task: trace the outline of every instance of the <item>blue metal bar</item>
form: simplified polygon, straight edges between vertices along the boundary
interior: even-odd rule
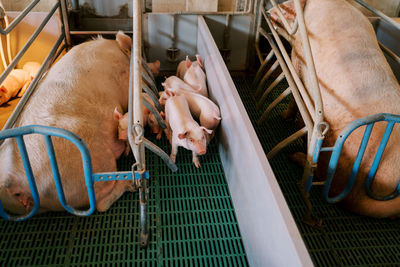
[[[81,138],[75,134],[69,131],[63,129],[45,126],[35,125],[31,125],[12,129],[4,130],[0,132],[0,139],[10,138],[12,137],[17,138],[18,144],[20,150],[21,156],[28,179],[35,205],[33,210],[27,215],[15,218],[7,216],[6,214],[0,214],[4,218],[14,220],[24,220],[29,218],[37,212],[40,202],[29,161],[25,146],[22,139],[22,135],[35,134],[33,133],[64,138],[74,144],[79,150],[81,154],[84,171],[84,176],[89,198],[90,208],[84,211],[76,210],[65,204],[65,199],[60,198],[60,202],[66,210],[76,215],[83,216],[89,215],[95,211],[96,207],[96,201],[94,192],[91,159],[88,148]],[[63,195],[61,182],[57,173],[55,179],[58,196]],[[57,165],[53,165],[55,161],[55,156],[51,155],[49,158],[52,163],[52,168],[53,174],[58,171]],[[47,153],[54,153],[52,147],[51,140],[47,140],[46,144],[51,151]],[[0,208],[0,213],[2,209]]]
[[[375,158],[376,168],[374,163],[373,165],[370,170],[372,177],[368,183],[371,183],[382,155],[395,123],[400,123],[400,115],[396,115],[384,113],[380,113],[358,119],[348,124],[338,137],[334,146],[328,168],[327,177],[324,188],[323,194],[327,202],[332,203],[338,202],[347,196],[350,192],[353,186],[368,142],[374,122],[383,121],[389,122],[379,147],[378,152]],[[365,125],[367,125],[353,168],[348,183],[343,191],[335,197],[329,197],[328,195],[334,174],[335,174],[338,162],[344,143],[350,134],[356,129]],[[381,200],[386,200],[391,196],[393,199],[393,194],[385,198],[381,198]],[[400,190],[400,184],[396,187]]]
[[[103,173],[99,173],[93,174],[93,178],[95,182],[101,181],[105,181],[124,180],[133,180],[133,175],[131,171],[126,171],[124,172],[117,172]]]
[[[11,71],[18,63],[22,57],[43,29],[52,16],[55,12],[61,3],[57,2],[45,18],[29,39],[15,57],[10,64],[5,70],[0,77],[0,84],[2,83]]]
[[[41,1],[39,0],[34,0],[12,21],[6,29],[3,29],[0,25],[0,34],[4,35],[10,33],[19,23],[29,12],[32,9]]]
[[[366,184],[366,190],[368,195],[372,198],[378,200],[389,200],[394,198],[398,196],[400,193],[397,189],[399,188],[400,182],[399,183],[399,184],[396,188],[390,195],[382,197],[375,196],[372,191],[371,189],[371,185],[374,178],[379,165],[381,159],[392,131],[394,126],[395,122],[388,122],[387,126],[376,154],[374,160],[367,177]]]

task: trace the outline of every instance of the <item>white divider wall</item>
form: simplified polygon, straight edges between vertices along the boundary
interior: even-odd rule
[[[218,137],[220,143],[219,151],[227,180],[248,259],[251,266],[312,266],[313,264],[274,175],[260,143],[258,139],[228,71],[203,17],[198,15],[198,25],[197,48],[198,52],[203,58],[208,81],[209,96],[220,106],[222,119]]]

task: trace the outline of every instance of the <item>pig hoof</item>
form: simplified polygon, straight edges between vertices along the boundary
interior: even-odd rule
[[[137,190],[137,189],[134,183],[132,181],[132,184],[126,186],[126,190],[130,192],[136,192]]]
[[[201,165],[200,165],[199,161],[195,161],[193,162],[196,168],[200,168]]]
[[[290,155],[289,154],[289,159],[293,162],[302,167],[304,167],[306,164],[307,159],[306,158],[306,154],[305,154],[302,152],[296,152]]]

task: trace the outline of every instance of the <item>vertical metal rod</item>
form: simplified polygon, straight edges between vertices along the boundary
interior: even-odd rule
[[[142,93],[142,80],[141,76],[142,72],[141,43],[141,0],[133,0],[133,51],[131,55],[131,68],[132,90],[130,90],[129,103],[129,118],[128,123],[129,127],[128,136],[129,142],[132,148],[136,161],[137,171],[144,171],[145,167],[144,154],[144,147],[141,142],[140,138],[136,138],[139,134],[143,134]],[[132,133],[133,129],[136,132],[135,137]],[[142,131],[141,133],[137,131]]]
[[[61,9],[62,21],[64,26],[64,30],[66,41],[67,48],[68,50],[71,46],[71,39],[69,31],[68,13],[67,4],[66,5],[66,0],[60,0],[61,4]]]

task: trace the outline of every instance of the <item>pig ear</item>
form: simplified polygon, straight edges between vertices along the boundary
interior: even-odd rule
[[[209,134],[212,134],[213,131],[206,128],[202,126],[200,128],[205,132]]]
[[[189,68],[190,67],[192,63],[189,58],[190,57],[186,56],[186,67]]]
[[[166,89],[165,92],[167,95],[167,96],[171,97],[175,96],[175,92],[169,91],[171,90]]]
[[[161,68],[160,67],[160,61],[158,60],[157,59],[154,63],[157,69]]]
[[[196,57],[197,60],[201,68],[203,68],[203,62],[201,56],[197,54]]]
[[[123,116],[118,110],[117,107],[115,107],[113,115],[114,115],[114,119],[115,121],[119,121]]]
[[[179,139],[183,139],[187,137],[186,136],[191,132],[187,130],[182,133],[179,133],[178,136]]]
[[[128,53],[129,54],[131,49],[132,43],[132,41],[130,37],[125,34],[121,31],[118,31],[118,32],[116,36],[116,41],[117,41],[119,45],[122,50],[123,51]]]
[[[8,91],[3,84],[0,88],[0,92],[7,93]]]

